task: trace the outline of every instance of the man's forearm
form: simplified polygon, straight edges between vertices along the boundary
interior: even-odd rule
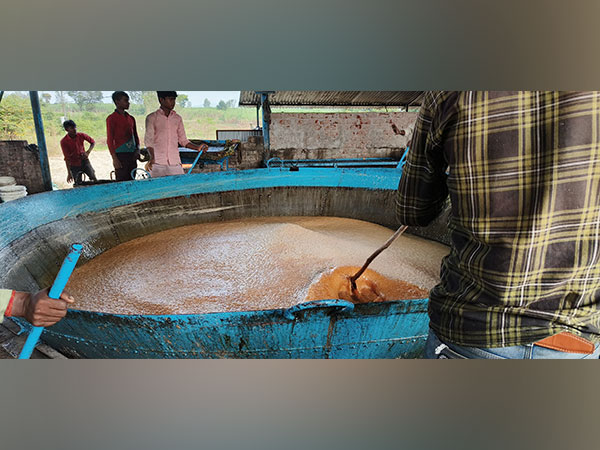
[[[0,315],[22,317],[35,326],[51,326],[63,318],[66,314],[68,305],[74,302],[73,297],[63,291],[60,296],[60,299],[53,299],[48,296],[48,289],[45,289],[33,294],[25,292],[0,290]],[[12,299],[7,302],[7,294]]]
[[[15,291],[15,294],[12,307],[11,316],[18,317],[25,317],[26,310],[26,306],[30,300],[31,294],[26,292]]]
[[[425,226],[435,219],[443,209],[448,193],[446,169],[448,165],[445,158],[442,145],[438,142],[440,138],[432,140],[432,136],[442,135],[443,131],[434,119],[439,97],[438,93],[426,93],[414,129],[413,134],[400,181],[396,198],[396,217],[399,223],[406,225]]]
[[[194,144],[191,142],[190,142],[184,146],[186,147],[184,148],[189,148],[194,150],[198,150],[199,151],[207,148],[208,147],[207,144],[203,144],[205,143],[198,145]]]
[[[419,161],[416,165],[413,158],[404,166],[396,197],[396,218],[400,224],[415,226],[426,226],[440,214],[444,207],[448,193],[445,171],[440,171],[431,166],[424,169],[426,163]]]
[[[0,289],[0,320],[2,319],[5,314],[6,313],[10,311],[7,311],[9,307],[11,299],[13,298],[13,292],[12,290]]]
[[[31,295],[25,292],[6,290],[0,290],[0,317],[25,317],[26,306],[30,299]]]

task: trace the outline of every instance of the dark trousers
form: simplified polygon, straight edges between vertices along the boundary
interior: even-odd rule
[[[133,180],[131,173],[133,169],[137,168],[137,158],[135,152],[124,152],[120,153],[115,153],[122,166],[120,169],[115,169],[115,173],[116,181],[124,181]]]
[[[81,166],[76,166],[70,165],[71,173],[74,179],[74,184],[76,185],[81,184],[82,180],[82,176],[84,173],[93,181],[97,181],[96,175],[94,170],[88,158],[81,158]]]

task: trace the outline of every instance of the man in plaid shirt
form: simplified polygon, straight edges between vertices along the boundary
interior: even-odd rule
[[[426,92],[417,121],[397,197],[398,222],[409,225],[426,225],[440,213],[449,194],[451,203],[450,229],[452,249],[442,262],[440,283],[431,290],[429,306],[430,328],[426,358],[599,358],[600,351],[600,92],[483,92]]]

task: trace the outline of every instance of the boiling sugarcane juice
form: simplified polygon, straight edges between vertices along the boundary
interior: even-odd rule
[[[103,253],[75,270],[66,288],[77,298],[76,309],[119,314],[197,314],[215,312],[261,310],[287,308],[304,301],[350,297],[348,277],[357,271],[369,255],[391,236],[393,230],[364,221],[327,217],[276,217],[208,223],[181,227],[145,236],[119,245]],[[362,301],[378,301],[425,298],[429,289],[437,283],[441,259],[449,250],[443,245],[405,234],[379,255],[357,282]]]

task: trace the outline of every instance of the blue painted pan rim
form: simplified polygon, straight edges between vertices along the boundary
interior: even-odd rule
[[[279,308],[275,309],[268,309],[241,311],[213,312],[198,314],[164,314],[160,315],[128,314],[117,314],[102,312],[74,309],[68,309],[68,313],[79,314],[102,317],[111,317],[126,320],[141,319],[139,318],[161,320],[165,318],[175,318],[183,320],[189,318],[197,318],[205,316],[240,316],[259,313],[263,314],[268,313],[280,313],[282,316],[288,308]],[[374,302],[362,304],[356,304],[353,311],[344,314],[349,314],[360,313],[362,309],[371,308],[379,306],[383,308],[386,305],[407,305],[407,304],[426,307],[422,310],[414,309],[414,313],[423,312],[427,312],[427,306],[430,298],[422,298],[418,299],[390,300],[383,302]],[[332,308],[325,306],[320,308],[314,308],[318,310],[326,310]]]
[[[55,221],[90,213],[102,212],[113,208],[164,199],[251,189],[305,187],[348,188],[389,191],[397,189],[400,177],[399,171],[392,168],[346,169],[336,169],[304,168],[298,172],[292,172],[288,170],[258,169],[195,174],[137,180],[112,183],[41,193],[10,202],[0,204],[0,250],[38,227]],[[44,202],[46,209],[32,208],[37,202]],[[15,217],[20,219],[15,225]]]

